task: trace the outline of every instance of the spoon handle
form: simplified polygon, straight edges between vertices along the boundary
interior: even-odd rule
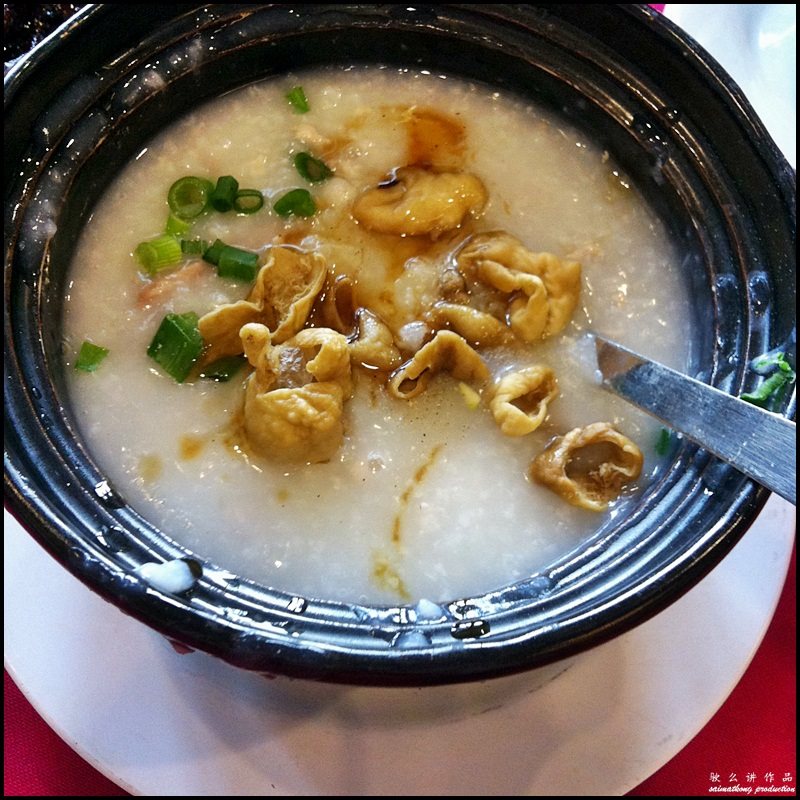
[[[767,488],[796,505],[796,424],[790,420],[735,397],[635,353],[598,335],[594,335],[598,365],[604,387],[652,415]]]

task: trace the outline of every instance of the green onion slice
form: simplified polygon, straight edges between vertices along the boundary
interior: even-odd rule
[[[184,239],[180,241],[181,250],[184,255],[203,255],[209,247],[207,240],[198,239],[192,240]]]
[[[220,358],[205,366],[199,374],[200,378],[220,382],[227,382],[240,370],[247,360],[243,355],[234,355]]]
[[[309,152],[299,152],[294,157],[294,165],[300,175],[311,183],[317,183],[325,180],[333,175],[332,170],[322,161],[314,157]]]
[[[297,113],[307,113],[310,109],[307,98],[303,89],[302,86],[295,86],[286,93],[286,98]]]
[[[185,381],[192,367],[203,351],[204,342],[198,328],[198,315],[192,311],[181,314],[168,313],[162,321],[147,351],[147,355],[152,358],[178,383]]]
[[[790,375],[782,371],[777,371],[770,376],[752,392],[746,393],[741,395],[741,399],[751,403],[765,408],[772,400],[777,400],[786,386],[794,381],[795,377],[794,372]]]
[[[217,267],[217,272],[220,277],[252,282],[256,277],[258,270],[258,253],[246,250],[228,245],[218,238],[203,254],[203,259]]]
[[[202,256],[205,261],[217,267],[223,248],[228,247],[221,239],[216,239],[212,245],[203,251]]]
[[[282,196],[273,206],[273,208],[277,214],[283,217],[287,217],[293,215],[303,217],[308,217],[312,216],[316,213],[317,208],[313,198],[307,190],[303,189],[293,189]]]
[[[781,351],[770,353],[758,357],[751,362],[751,368],[758,373],[764,375],[771,373],[776,369],[789,373],[793,371],[790,365],[786,359],[785,353]]]
[[[228,175],[219,177],[215,186],[210,196],[210,203],[215,210],[221,212],[227,212],[233,209],[235,200],[239,189],[239,185],[237,180],[232,176]]]
[[[217,272],[220,277],[231,278],[242,281],[251,282],[255,280],[258,270],[258,253],[247,251],[227,245],[221,252],[217,265]]]
[[[774,351],[758,357],[750,363],[750,367],[759,374],[768,376],[754,391],[742,394],[741,398],[746,401],[765,408],[778,403],[782,398],[786,388],[796,380],[796,373],[787,360],[784,351]]]
[[[170,234],[162,234],[161,236],[140,243],[135,249],[134,253],[137,259],[147,273],[153,275],[166,268],[178,264],[182,259],[181,245],[176,237]]]
[[[188,232],[191,227],[191,222],[182,218],[171,212],[170,211],[165,228],[165,233],[176,236],[182,235]]]
[[[92,372],[96,370],[108,354],[110,350],[86,340],[82,343],[75,363],[74,368],[85,372]]]
[[[174,182],[168,192],[168,204],[171,211],[174,215],[184,220],[192,220],[199,216],[208,206],[209,198],[214,187],[210,180],[193,176],[186,176]]]
[[[654,447],[655,451],[659,456],[663,456],[667,455],[671,447],[672,439],[672,434],[667,428],[661,428]]]
[[[262,193],[254,189],[242,189],[237,192],[233,202],[233,209],[239,213],[248,214],[255,213],[263,207],[264,201]]]

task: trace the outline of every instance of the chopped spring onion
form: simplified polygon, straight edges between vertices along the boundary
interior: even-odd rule
[[[310,109],[307,98],[303,89],[301,86],[295,86],[286,94],[286,98],[291,106],[295,109],[296,113],[307,113]]]
[[[188,232],[191,227],[190,221],[184,219],[171,212],[168,217],[164,233],[176,236],[182,235]]]
[[[784,372],[778,371],[769,376],[764,382],[753,391],[741,395],[741,399],[751,403],[765,408],[771,400],[777,400],[781,395],[784,388],[794,380],[794,373],[790,376]]]
[[[667,428],[661,428],[657,439],[654,446],[655,451],[659,456],[663,456],[667,455],[671,447],[672,439],[672,434]]]
[[[772,373],[776,368],[788,374],[793,371],[787,360],[784,352],[779,351],[763,355],[758,357],[751,362],[751,368],[759,374],[766,375]]]
[[[221,240],[217,239],[203,254],[203,260],[216,266],[218,274],[221,277],[245,281],[253,281],[258,271],[258,253],[237,248],[226,244]]]
[[[151,275],[180,262],[182,258],[181,246],[176,237],[170,234],[164,234],[153,239],[142,242],[136,247],[134,253],[137,259],[147,273]]]
[[[220,277],[234,279],[249,282],[255,280],[258,270],[258,254],[230,246],[226,246],[220,254],[217,266],[217,272]]]
[[[185,220],[192,220],[199,216],[207,207],[209,203],[209,198],[214,188],[213,184],[209,180],[193,176],[186,176],[174,182],[168,192],[168,204],[171,211],[175,216]]]
[[[760,374],[769,376],[754,391],[742,394],[741,399],[762,407],[767,407],[771,404],[779,401],[787,387],[796,380],[796,374],[787,360],[783,352],[777,352],[758,357],[751,363],[751,367]]]
[[[239,188],[238,181],[232,176],[228,175],[219,177],[209,199],[212,206],[216,211],[223,212],[228,212],[234,208],[234,204]]]
[[[217,267],[219,260],[219,258],[223,249],[228,246],[221,239],[216,239],[212,245],[202,252],[203,260]]]
[[[219,382],[227,382],[239,371],[246,362],[246,358],[241,355],[234,355],[220,358],[209,364],[203,368],[199,375],[201,379],[213,380]]]
[[[162,321],[147,351],[148,356],[152,358],[172,377],[178,382],[182,383],[201,354],[204,346],[204,342],[198,328],[198,315],[192,311],[181,314],[168,313]]]
[[[317,183],[325,180],[333,175],[332,170],[322,161],[312,156],[307,152],[299,152],[294,157],[294,165],[300,175],[311,183]]]
[[[316,213],[317,208],[313,198],[307,190],[303,189],[292,189],[273,204],[273,208],[277,214],[283,217],[287,217],[293,215],[303,217],[308,217],[312,216]]]
[[[208,241],[200,239],[192,240],[184,239],[180,241],[181,250],[184,255],[198,255],[202,256],[205,253],[209,246]]]
[[[264,203],[263,195],[260,191],[253,189],[240,189],[237,193],[233,203],[233,209],[239,213],[251,214],[256,212],[262,208]]]
[[[96,370],[104,359],[109,353],[108,349],[86,340],[82,344],[75,363],[74,368],[85,372],[92,372]]]

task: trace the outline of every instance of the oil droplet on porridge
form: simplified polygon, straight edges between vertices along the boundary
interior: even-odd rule
[[[182,460],[191,460],[197,458],[202,451],[205,445],[205,441],[199,436],[192,434],[184,434],[179,441],[179,455]]]
[[[161,476],[163,469],[163,460],[156,454],[152,454],[148,453],[141,456],[138,463],[138,472],[142,479],[147,483],[155,482]]]

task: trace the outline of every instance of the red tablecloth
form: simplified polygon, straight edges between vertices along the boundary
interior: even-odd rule
[[[790,570],[776,613],[765,638],[747,672],[721,709],[687,747],[653,776],[629,794],[640,796],[705,796],[733,793],[728,790],[736,784],[746,788],[762,788],[760,794],[796,795],[796,556],[793,552]],[[4,783],[6,796],[104,796],[126,794],[85,762],[60,739],[36,713],[6,673],[4,680]]]

